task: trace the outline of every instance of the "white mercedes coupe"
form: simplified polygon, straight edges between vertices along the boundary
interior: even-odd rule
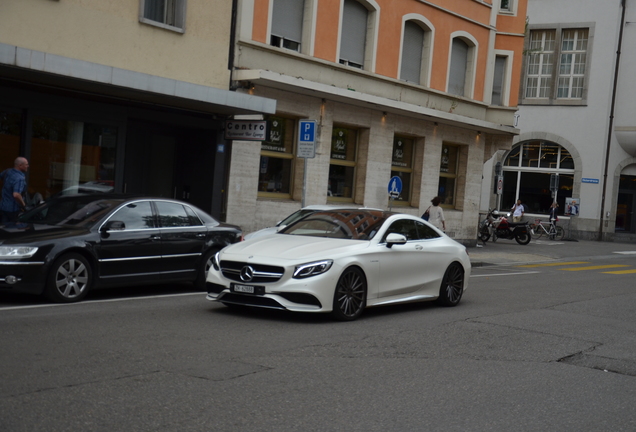
[[[279,232],[227,246],[215,255],[207,277],[207,299],[231,306],[237,305],[279,309],[298,312],[318,312],[331,313],[337,320],[355,320],[367,307],[421,301],[435,301],[444,306],[456,306],[467,288],[471,267],[466,248],[423,220],[414,216],[376,210],[354,209],[340,209],[314,213],[286,227]]]

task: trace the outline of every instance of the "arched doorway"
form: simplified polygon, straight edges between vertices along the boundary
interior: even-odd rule
[[[559,144],[545,140],[529,140],[518,144],[513,147],[504,161],[503,168],[504,183],[501,207],[506,208],[511,207],[519,197],[526,206],[526,211],[530,213],[547,214],[554,198],[550,188],[550,179],[553,174],[558,175],[558,188],[556,194],[556,201],[559,205],[559,213],[563,214],[566,198],[571,198],[573,189],[575,167],[573,158],[569,151]]]

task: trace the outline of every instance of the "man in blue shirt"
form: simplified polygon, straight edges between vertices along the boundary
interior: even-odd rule
[[[25,209],[26,204],[23,195],[26,191],[26,178],[25,174],[28,170],[29,164],[26,158],[22,157],[17,157],[14,162],[14,168],[6,170],[0,173],[0,177],[3,181],[2,196],[0,203],[0,222],[5,223],[15,221],[19,213]]]

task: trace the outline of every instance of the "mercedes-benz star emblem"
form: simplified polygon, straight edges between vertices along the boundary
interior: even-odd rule
[[[245,266],[241,269],[240,276],[241,280],[245,282],[248,282],[252,280],[254,276],[254,269],[250,266]]]

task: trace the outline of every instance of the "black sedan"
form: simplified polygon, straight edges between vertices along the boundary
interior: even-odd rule
[[[133,197],[116,194],[79,194],[56,197],[21,215],[17,223],[0,225],[0,291],[43,294],[54,302],[73,302],[81,300],[93,288],[166,282],[192,282],[203,290],[212,258],[223,247],[241,240],[242,233],[239,227],[218,222],[203,211],[185,202],[161,198]]]

